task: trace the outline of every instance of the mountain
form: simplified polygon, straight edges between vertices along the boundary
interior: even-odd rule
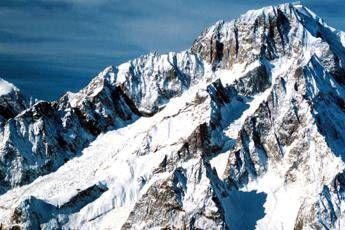
[[[51,102],[40,101],[30,106],[10,83],[0,83],[0,90],[8,99],[0,103],[1,109],[0,178],[0,227],[6,229],[212,229],[341,229],[345,224],[345,66],[345,33],[335,30],[303,5],[296,3],[281,5],[250,11],[235,20],[228,22],[220,21],[205,30],[186,51],[164,54],[151,53],[116,67],[108,67],[77,93],[67,93],[57,101]]]
[[[24,110],[29,107],[29,100],[22,94],[18,88],[17,88],[12,84],[0,78],[0,127],[3,127],[5,121],[11,118],[13,118],[17,115]]]

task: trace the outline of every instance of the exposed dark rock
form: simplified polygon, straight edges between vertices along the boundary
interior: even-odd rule
[[[248,96],[252,96],[269,88],[271,84],[269,74],[265,66],[266,65],[261,65],[250,71],[244,76],[237,80],[236,80],[234,84],[235,88],[240,95]]]
[[[183,169],[177,168],[174,172],[171,178],[166,181],[159,181],[152,185],[142,198],[136,203],[135,207],[129,216],[126,222],[122,227],[122,229],[131,229],[134,225],[144,221],[146,221],[145,228],[151,228],[159,226],[164,226],[169,229],[174,228],[184,228],[180,225],[174,225],[174,222],[184,222],[185,227],[189,225],[186,218],[186,214],[182,206],[181,200],[183,196],[186,184],[186,180]]]
[[[11,217],[11,221],[12,225],[10,228],[31,229],[61,229],[61,226],[68,221],[67,215],[69,215],[78,211],[89,203],[95,200],[104,193],[108,189],[104,185],[98,184],[100,185],[94,185],[84,190],[78,191],[78,193],[67,202],[58,207],[50,204],[42,200],[32,196],[22,201],[19,206],[15,208],[13,213]]]

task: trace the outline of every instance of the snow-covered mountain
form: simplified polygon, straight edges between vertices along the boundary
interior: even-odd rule
[[[345,223],[345,33],[335,30],[304,6],[297,4],[287,4],[250,11],[237,19],[229,22],[220,21],[205,30],[186,51],[161,55],[152,53],[115,67],[108,67],[77,93],[67,93],[56,102],[41,101],[31,106],[15,87],[4,81],[0,81],[0,224],[0,229],[149,229],[154,228],[169,229],[342,229]]]
[[[27,98],[22,94],[18,88],[17,88],[12,84],[0,78],[0,125],[1,129],[4,125],[4,122],[9,119],[14,117],[24,110],[29,107],[29,102]]]

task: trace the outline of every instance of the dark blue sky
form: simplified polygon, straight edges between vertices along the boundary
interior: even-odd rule
[[[285,1],[248,0],[121,0],[0,0],[0,76],[14,83],[28,95],[42,99],[52,100],[58,98],[67,90],[76,91],[88,83],[93,76],[109,65],[116,65],[151,51],[157,51],[161,53],[169,51],[177,51],[189,48],[193,41],[204,28],[221,19],[228,20],[234,19],[249,9],[254,9],[273,4],[283,3]],[[332,26],[340,30],[345,30],[345,0],[306,0],[302,2],[324,19]]]

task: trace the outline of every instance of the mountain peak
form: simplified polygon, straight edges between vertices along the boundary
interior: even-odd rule
[[[16,87],[12,84],[5,80],[1,78],[0,79],[0,96],[8,94],[14,91],[19,91],[17,87]]]
[[[263,8],[248,12],[232,22],[220,21],[207,29],[196,39],[189,50],[164,54],[150,53],[115,67],[108,67],[98,75],[84,88],[75,94],[68,93],[56,102],[40,102],[18,114],[13,114],[1,124],[0,161],[0,228],[49,229],[78,229],[82,228],[127,229],[169,228],[174,229],[308,229],[312,228],[339,229],[345,225],[345,162],[345,68],[344,34],[329,27],[312,12],[300,4],[295,3]]]
[[[0,79],[0,130],[3,125],[8,119],[13,118],[17,115],[24,110],[29,107],[29,100],[23,95],[22,94],[18,88],[11,83],[1,78]]]

